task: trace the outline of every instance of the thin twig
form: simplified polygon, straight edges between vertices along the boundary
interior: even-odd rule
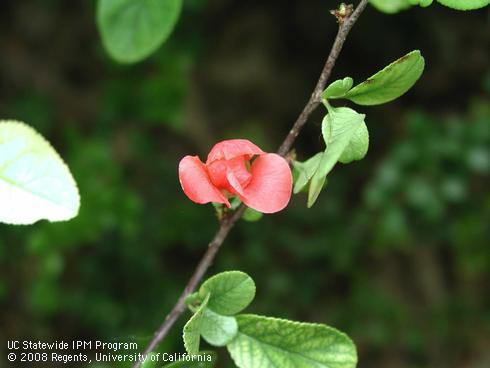
[[[314,90],[309,100],[288,134],[281,145],[277,152],[282,156],[285,156],[291,149],[299,133],[307,121],[312,112],[317,108],[321,101],[321,95],[331,74],[331,73],[349,32],[365,8],[369,0],[362,0],[353,13],[344,18],[338,18],[339,22],[338,32],[331,50]]]
[[[145,350],[143,354],[144,355],[151,353],[166,335],[173,325],[186,309],[185,301],[188,295],[194,292],[206,272],[211,265],[214,259],[216,254],[226,238],[229,232],[240,218],[245,210],[245,206],[241,205],[238,209],[222,220],[219,229],[210,243],[207,250],[195,270],[191,278],[179,298],[177,302],[160,327],[156,332],[152,340]],[[133,367],[136,368],[140,367],[141,362],[137,362]]]
[[[219,228],[203,257],[200,261],[188,283],[175,305],[156,332],[153,338],[143,353],[144,356],[152,352],[168,333],[174,324],[186,309],[185,301],[188,295],[194,292],[212,263],[217,253],[230,231],[241,217],[245,208],[242,204],[238,209],[222,220]],[[355,23],[365,8],[369,0],[361,0],[354,12],[346,14],[343,18],[336,17],[339,21],[339,29],[332,48],[313,92],[309,100],[288,134],[277,152],[282,156],[286,156],[292,147],[300,131],[307,121],[310,114],[314,111],[321,101],[321,94],[325,87],[348,34]],[[132,368],[139,368],[142,362],[137,361]]]

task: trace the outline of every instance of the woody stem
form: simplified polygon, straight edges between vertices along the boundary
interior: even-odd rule
[[[335,40],[317,83],[307,103],[279,148],[277,153],[282,156],[286,156],[291,149],[297,137],[313,111],[317,108],[321,101],[321,94],[324,89],[343,46],[348,34],[368,4],[369,0],[361,0],[353,12],[351,7],[341,6],[338,11],[333,12],[337,19],[339,24],[338,31]],[[188,295],[194,292],[212,263],[218,251],[228,235],[230,231],[241,217],[246,207],[242,204],[238,209],[231,213],[222,220],[219,228],[215,235],[209,244],[207,249],[175,305],[156,332],[143,354],[146,355],[154,351],[157,346],[168,333],[174,324],[184,312],[186,309],[185,301]],[[140,368],[142,362],[139,361],[134,364],[133,368]]]

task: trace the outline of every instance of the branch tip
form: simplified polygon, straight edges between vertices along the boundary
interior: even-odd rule
[[[335,16],[336,20],[337,18],[337,23],[341,25],[345,22],[346,19],[350,17],[354,10],[354,5],[350,4],[341,3],[338,8],[339,9],[331,10],[330,9],[330,13]]]

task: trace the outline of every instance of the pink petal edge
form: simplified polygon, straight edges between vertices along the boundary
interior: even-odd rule
[[[289,166],[286,160],[277,154],[269,153],[258,156],[251,166],[252,180],[243,190],[243,195],[240,195],[241,200],[249,207],[263,213],[274,213],[280,211],[286,207],[289,202],[292,191],[292,174]]]
[[[204,165],[200,160],[198,156],[186,156],[179,162],[179,180],[183,190],[187,197],[196,203],[203,204],[211,202],[222,203],[226,204],[229,207],[231,207],[229,202],[225,196],[213,185],[211,181]]]
[[[249,159],[254,155],[259,155],[264,153],[260,148],[248,140],[244,139],[232,139],[230,140],[225,140],[218,143],[213,147],[208,155],[207,159],[206,164],[209,164],[214,161],[223,159],[226,160],[230,160],[236,157],[241,156],[248,156],[247,159]]]

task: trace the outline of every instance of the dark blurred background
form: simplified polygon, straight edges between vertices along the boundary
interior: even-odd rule
[[[137,342],[143,347],[177,298],[218,225],[211,205],[197,206],[183,195],[177,179],[177,162],[186,154],[205,156],[215,141],[233,137],[248,138],[267,151],[275,151],[309,97],[335,36],[336,24],[328,10],[338,4],[333,0],[285,1],[188,0],[173,36],[151,59],[133,66],[118,66],[105,55],[95,26],[95,1],[29,0],[25,1],[0,1],[0,118],[25,120],[49,139],[69,164],[79,185],[83,201],[79,217],[69,223],[41,223],[28,227],[0,226],[0,341],[30,337],[45,340],[76,339]],[[237,268],[250,274],[257,281],[258,295],[249,312],[329,324],[349,334],[358,346],[361,368],[482,368],[490,366],[490,194],[488,190],[490,169],[490,11],[458,12],[435,4],[427,9],[415,8],[390,17],[369,7],[353,30],[338,61],[332,80],[349,75],[359,82],[412,49],[421,49],[427,63],[424,75],[410,92],[392,103],[376,107],[355,107],[367,115],[371,144],[365,160],[337,167],[330,175],[329,185],[312,209],[306,209],[306,196],[295,196],[286,210],[255,223],[240,222],[228,239],[209,274]],[[301,160],[323,149],[320,126],[323,111],[319,109],[297,140],[296,151]],[[182,352],[181,320],[161,347],[161,351]],[[220,351],[219,367],[232,367],[226,352]]]

